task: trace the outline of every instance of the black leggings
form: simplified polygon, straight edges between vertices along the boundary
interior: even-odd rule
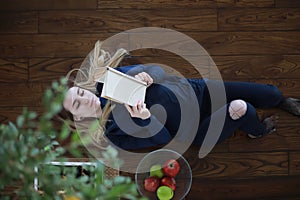
[[[201,119],[197,135],[193,143],[202,144],[207,132],[211,119],[213,119],[212,124],[216,124],[221,117],[226,113],[224,125],[220,134],[216,133],[212,130],[213,131],[209,133],[215,134],[219,136],[217,141],[220,142],[228,138],[238,129],[250,134],[257,136],[262,135],[266,133],[266,128],[264,124],[262,124],[257,115],[256,108],[270,108],[278,106],[283,99],[284,98],[282,94],[276,86],[268,84],[260,84],[244,82],[224,82],[224,84],[226,95],[226,105],[221,105],[214,110],[216,111],[211,111],[211,102],[209,92],[206,86],[204,90],[203,102],[201,106]],[[228,113],[228,109],[230,102],[239,99],[245,101],[247,105],[247,110],[245,114],[241,117],[239,119],[233,120]],[[214,92],[217,92],[221,86],[222,82],[218,81],[209,80],[205,82],[211,90],[212,87]],[[216,137],[211,136],[211,140],[215,140]],[[215,141],[211,141],[209,142],[215,143]]]

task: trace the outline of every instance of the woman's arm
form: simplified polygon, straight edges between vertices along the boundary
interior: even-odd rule
[[[152,115],[146,119],[143,119],[135,117],[131,117],[124,105],[116,105],[110,117],[107,122],[106,127],[106,135],[111,141],[113,143],[120,147],[127,149],[136,149],[146,147],[151,147],[168,143],[172,139],[171,135],[162,122]]]

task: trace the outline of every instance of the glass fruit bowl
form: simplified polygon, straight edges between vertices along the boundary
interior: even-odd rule
[[[176,183],[176,189],[174,190],[172,200],[181,200],[187,195],[190,190],[192,182],[192,172],[189,164],[183,156],[176,152],[172,150],[164,149],[160,149],[149,153],[139,162],[136,172],[135,176],[135,180],[139,193],[143,196],[148,198],[152,200],[159,199],[157,195],[157,189],[155,192],[146,190],[144,184],[145,180],[153,174],[150,175],[151,167],[155,165],[155,166],[159,165],[163,167],[166,166],[165,163],[173,159],[179,163],[180,169],[178,173],[174,178]],[[159,178],[161,184],[162,178]],[[163,177],[167,176],[164,173]]]

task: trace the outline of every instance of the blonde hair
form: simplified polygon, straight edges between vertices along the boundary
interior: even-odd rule
[[[99,40],[95,44],[94,48],[88,55],[82,63],[80,69],[74,69],[68,72],[66,76],[67,80],[71,80],[71,76],[73,72],[77,72],[75,80],[72,80],[74,86],[76,86],[90,91],[95,94],[97,92],[96,85],[98,81],[104,74],[107,66],[114,68],[117,67],[124,57],[128,54],[127,50],[121,48],[116,51],[112,57],[109,52],[104,50],[101,48],[102,44]],[[80,132],[84,133],[84,132],[88,131],[89,135],[99,147],[103,148],[102,143],[107,141],[104,136],[105,129],[105,125],[110,114],[113,108],[108,100],[105,106],[102,111],[102,114],[98,122],[96,128],[90,129],[92,122],[95,122],[95,119],[85,119],[80,121],[76,121],[76,128]]]

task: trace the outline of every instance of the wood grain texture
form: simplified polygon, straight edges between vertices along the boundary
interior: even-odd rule
[[[300,5],[300,2],[297,0],[275,0],[275,6],[278,7],[289,7],[293,8],[298,7],[299,9]]]
[[[25,0],[27,1],[19,0],[4,0],[0,1],[0,10],[43,10],[64,9],[96,9],[97,7],[97,1],[95,0],[83,0],[85,1],[79,0],[42,0],[44,1],[36,0]]]
[[[90,52],[93,48],[97,40],[104,40],[112,36],[112,34],[74,34],[76,35],[68,34],[57,35],[55,34],[37,34],[33,35],[0,35],[0,53],[2,57],[12,58],[37,57],[51,58],[72,57],[86,57]],[[116,38],[111,45],[111,49],[117,49],[122,47],[128,49],[128,34],[119,34],[113,38]]]
[[[260,9],[256,8],[254,9],[220,9],[218,13],[218,27],[220,31],[233,31],[241,30],[245,31],[250,30],[294,30],[300,30],[300,8],[282,8],[278,9],[270,8],[264,8]]]
[[[0,85],[1,86],[0,95],[1,96],[0,103],[0,107],[6,107],[17,106],[21,107],[26,106],[30,107],[33,106],[41,106],[42,104],[42,97],[44,93],[44,91],[51,85],[48,83],[16,83],[12,84],[2,83]]]
[[[186,34],[194,39],[211,55],[244,55],[251,54],[257,55],[296,54],[300,54],[300,41],[298,40],[299,32],[212,32],[200,33],[191,32]],[[104,40],[114,35],[112,34],[63,34],[59,35],[51,34],[38,34],[36,35],[0,35],[0,54],[4,57],[10,58],[27,57],[85,57],[90,51],[97,40]],[[120,38],[115,40],[114,48],[125,47],[133,49],[140,48],[147,46],[164,46],[172,48],[175,45],[166,39],[171,36],[164,35],[151,42],[148,37],[154,33],[138,33],[130,34],[129,43],[127,39],[129,35],[125,33],[117,36]],[[177,39],[178,53],[182,55],[196,55],[195,46],[188,40],[179,38],[172,38]],[[146,56],[153,53],[158,54],[153,50],[138,50],[132,56]]]
[[[300,151],[295,151],[297,152],[290,152],[289,155],[289,169],[290,175],[300,175]]]
[[[299,36],[299,32],[216,32],[218,33],[195,34],[188,34],[197,41],[207,50],[210,55],[244,55],[246,54],[257,55],[290,54],[299,54],[300,50],[299,45],[296,38],[300,37]]]
[[[59,79],[61,77],[65,76],[71,69],[80,68],[81,64],[84,59],[85,58],[53,58],[55,59],[47,58],[34,58],[29,60],[29,81],[51,81]]]
[[[186,35],[197,41],[210,55],[257,55],[298,54],[300,53],[300,47],[299,49],[300,42],[297,38],[299,37],[299,32],[285,32],[278,31],[274,32],[204,32],[187,32]],[[176,47],[180,55],[197,55],[199,49],[192,41],[185,38],[178,38],[178,36],[166,33],[157,38],[156,39],[151,32],[149,33],[135,33],[129,35],[130,45],[132,49],[150,46],[170,47],[170,48],[174,47],[174,43],[170,43],[170,39],[177,40]],[[152,50],[140,50],[135,52],[134,56],[143,56],[158,53],[151,49]],[[154,40],[149,40],[152,36]]]
[[[187,30],[192,31],[213,31],[217,29],[217,14],[216,10],[202,9],[184,9],[178,12],[178,9],[173,9],[137,10],[134,12],[130,12],[126,9],[121,9],[116,12],[113,10],[102,9],[97,11],[60,11],[40,12],[39,29],[39,33],[76,33],[113,32],[118,33],[130,29],[142,27],[160,27],[167,28],[179,31],[183,31]]]
[[[12,107],[0,107],[0,122],[1,124],[4,123],[12,122],[15,123],[18,116],[22,114],[23,108],[23,107],[14,106]],[[43,108],[41,107],[28,107],[28,110],[31,111],[35,112],[39,114],[43,111]]]
[[[215,200],[220,199],[227,199],[248,200],[253,199],[276,200],[294,200],[299,199],[300,193],[299,189],[300,180],[300,176],[283,176],[281,177],[265,177],[245,179],[234,179],[230,178],[224,179],[213,179],[209,178],[195,179],[194,178],[191,190],[193,192],[188,194],[187,199]]]
[[[269,55],[256,56],[248,55],[243,56],[212,56],[212,60],[213,59],[224,80],[232,80],[245,79],[243,80],[260,78],[271,79],[298,79],[300,76],[300,56],[296,55],[275,55],[277,56]],[[210,78],[215,78],[214,71],[211,71]]]
[[[288,153],[284,152],[258,153],[254,153],[211,153],[202,159],[195,159],[195,155],[191,156],[191,153],[187,158],[192,168],[194,178],[206,178],[211,177],[217,178],[226,177],[245,178],[263,176],[275,176],[288,175]]]
[[[0,78],[0,82],[10,83],[19,82],[26,82],[28,79],[28,59],[1,59],[0,57],[0,74],[1,74]]]
[[[170,8],[212,8],[233,7],[274,7],[274,0],[241,0],[237,1],[233,0],[129,0],[125,1],[121,0],[98,0],[98,9],[109,8],[121,8],[140,9],[159,8],[163,7]]]
[[[1,12],[0,15],[0,33],[37,33],[38,31],[38,16],[37,12]]]

